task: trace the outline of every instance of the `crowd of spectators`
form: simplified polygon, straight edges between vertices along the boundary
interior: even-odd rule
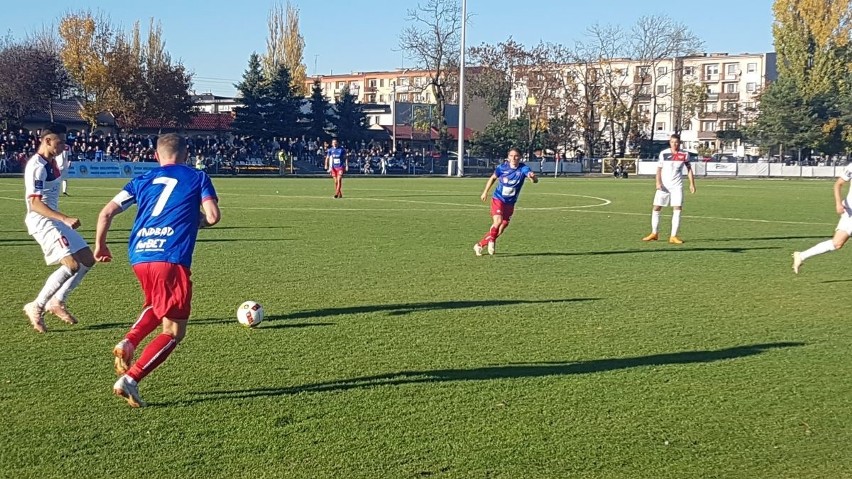
[[[244,165],[277,167],[292,160],[303,161],[305,165],[321,170],[328,142],[303,138],[281,139],[258,139],[243,137],[201,135],[188,138],[190,157],[194,163],[200,157],[207,170],[227,172]],[[67,141],[69,154],[73,160],[104,161],[153,161],[157,135],[68,133]],[[400,145],[400,150],[392,154],[389,142],[363,142],[347,146],[350,171],[368,174],[384,172],[424,172],[434,168],[434,161],[430,155],[412,149],[407,145]],[[0,173],[13,173],[22,171],[28,159],[34,154],[38,147],[40,130],[0,130]]]

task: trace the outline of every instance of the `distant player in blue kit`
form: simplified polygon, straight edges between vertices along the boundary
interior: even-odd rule
[[[214,225],[220,221],[220,212],[216,193],[208,174],[185,165],[188,154],[186,139],[175,134],[166,134],[157,138],[156,157],[160,166],[130,181],[102,210],[98,219],[94,257],[101,262],[111,261],[112,254],[105,240],[113,218],[134,204],[138,205],[137,215],[130,233],[129,248],[129,260],[144,292],[145,302],[142,312],[125,337],[113,350],[116,371],[120,376],[113,388],[113,393],[124,398],[133,407],[141,407],[145,405],[138,393],[138,383],[164,361],[184,337],[191,310],[192,287],[190,267],[199,228]],[[145,347],[138,361],[133,363],[134,354],[141,341],[162,324],[162,332]]]
[[[348,161],[346,157],[346,150],[338,145],[338,141],[335,137],[332,141],[332,146],[327,150],[324,167],[330,173],[334,180],[335,188],[334,198],[342,198],[342,180],[344,172],[348,172]]]
[[[482,256],[483,247],[487,247],[488,254],[493,255],[496,250],[496,241],[508,225],[514,211],[514,207],[524,182],[528,178],[535,183],[539,182],[537,177],[525,163],[520,162],[521,154],[517,148],[511,148],[508,153],[508,160],[497,167],[495,171],[487,181],[485,188],[481,196],[482,201],[486,201],[490,189],[496,181],[497,185],[493,194],[490,211],[493,221],[490,231],[484,236],[482,240],[474,245],[474,251],[477,256]]]

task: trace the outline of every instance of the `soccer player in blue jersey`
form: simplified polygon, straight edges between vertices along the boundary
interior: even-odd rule
[[[185,165],[188,154],[186,139],[175,134],[165,134],[157,139],[156,156],[160,166],[130,181],[102,210],[98,219],[96,234],[95,258],[102,262],[112,261],[112,254],[105,240],[113,218],[134,204],[138,205],[137,215],[130,233],[129,248],[129,260],[144,292],[145,302],[142,312],[125,337],[113,350],[116,371],[120,376],[113,388],[113,393],[124,398],[133,407],[143,407],[144,403],[138,394],[138,383],[164,361],[184,337],[191,309],[192,287],[190,268],[198,229],[216,224],[220,219],[217,195],[208,174]],[[133,363],[134,354],[141,341],[162,324],[162,331],[144,349],[138,361]]]
[[[342,198],[342,180],[344,172],[348,172],[348,161],[346,157],[346,150],[338,145],[338,141],[335,137],[332,141],[332,146],[327,150],[324,167],[330,173],[334,180],[335,186],[335,193],[334,198]]]
[[[487,181],[485,188],[481,196],[482,201],[486,201],[490,189],[497,181],[497,185],[492,197],[491,207],[492,225],[489,231],[482,240],[474,245],[474,251],[477,256],[482,256],[483,247],[487,247],[487,251],[492,256],[496,250],[496,241],[508,225],[514,211],[514,207],[524,182],[528,178],[535,183],[539,182],[537,177],[526,164],[520,161],[521,155],[519,149],[513,148],[508,151],[508,160],[497,167],[495,171]]]

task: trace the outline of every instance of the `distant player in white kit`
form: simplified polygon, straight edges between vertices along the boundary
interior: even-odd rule
[[[810,248],[802,252],[797,251],[792,253],[793,259],[793,264],[792,266],[794,273],[798,273],[803,262],[810,257],[830,252],[841,249],[848,240],[852,234],[852,199],[852,188],[848,191],[845,201],[842,196],[842,190],[843,186],[852,180],[852,163],[846,166],[837,179],[834,184],[835,209],[840,218],[832,238],[828,240],[821,242]]]
[[[38,152],[28,160],[24,174],[27,212],[25,222],[28,232],[41,246],[47,265],[61,264],[60,268],[50,275],[36,299],[24,306],[24,311],[34,329],[41,333],[46,331],[43,317],[45,310],[54,314],[68,324],[77,324],[77,319],[67,311],[65,302],[68,296],[81,282],[95,261],[92,251],[80,234],[75,231],[81,224],[78,218],[68,216],[59,211],[58,205],[62,175],[55,158],[66,149],[66,129],[64,125],[52,124],[42,130]]]
[[[671,206],[673,210],[671,232],[669,243],[676,244],[684,243],[677,235],[680,223],[683,201],[683,168],[686,168],[691,193],[695,193],[696,189],[693,172],[690,165],[688,153],[680,149],[680,138],[679,134],[672,134],[669,141],[670,148],[664,150],[660,153],[656,176],[656,191],[653,203],[651,226],[651,233],[643,238],[643,241],[658,241],[658,233],[661,211],[664,206]]]

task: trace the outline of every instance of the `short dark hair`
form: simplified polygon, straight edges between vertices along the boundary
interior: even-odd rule
[[[675,133],[670,136],[670,139],[676,139],[680,141],[681,139],[680,135]]]
[[[169,133],[160,136],[157,138],[156,145],[157,150],[160,154],[171,155],[182,155],[187,154],[188,145],[185,137],[174,133]]]
[[[53,134],[58,135],[63,135],[67,134],[67,128],[64,124],[56,123],[50,123],[42,129],[40,137],[42,139],[49,135]]]

